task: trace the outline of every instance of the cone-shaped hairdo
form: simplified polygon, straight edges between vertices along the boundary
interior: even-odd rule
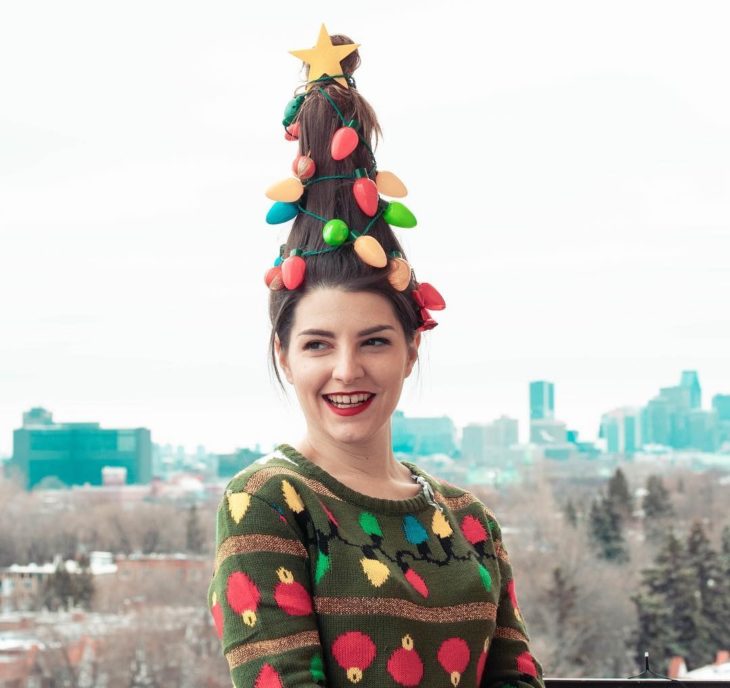
[[[375,161],[371,151],[381,133],[375,112],[354,86],[345,88],[333,80],[327,79],[312,85],[297,116],[300,129],[298,145],[300,154],[307,155],[315,161],[318,177],[340,175],[353,176],[356,169],[363,168],[374,177]],[[411,294],[415,286],[414,279],[405,291],[397,291],[388,281],[389,267],[375,268],[363,262],[354,251],[351,242],[335,250],[307,257],[304,283],[299,289],[270,291],[269,311],[272,325],[271,352],[275,371],[274,339],[277,334],[284,350],[288,347],[296,305],[301,297],[310,290],[323,287],[338,288],[348,291],[366,291],[380,294],[389,300],[408,340],[412,339],[420,323],[417,308]],[[353,179],[332,179],[309,184],[299,204],[308,211],[328,219],[338,218],[360,233],[372,219],[362,212],[355,201],[352,191]],[[287,240],[284,255],[296,248],[306,251],[327,249],[322,234],[323,222],[301,211],[296,218]],[[352,154],[339,161],[332,158],[330,148],[333,135],[343,124],[337,112],[322,92],[326,92],[347,121],[357,120],[360,135],[369,145],[360,143]],[[379,217],[367,232],[381,244],[387,255],[396,250],[405,255],[389,224]],[[357,49],[341,62],[343,74],[351,75],[361,63]],[[353,40],[341,35],[333,35],[330,39],[334,45],[351,44]]]

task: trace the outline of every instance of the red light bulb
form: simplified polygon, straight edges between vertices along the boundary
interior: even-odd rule
[[[359,137],[356,129],[352,127],[355,121],[351,121],[349,125],[339,128],[334,135],[331,144],[331,155],[334,160],[342,160],[351,154],[356,148],[359,142]]]
[[[372,180],[368,178],[366,170],[358,168],[355,172],[357,178],[353,185],[353,194],[356,201],[363,213],[371,217],[375,215],[377,211],[379,198],[377,186]]]
[[[284,286],[288,289],[292,290],[297,288],[303,283],[306,268],[306,264],[304,260],[301,256],[301,249],[293,249],[289,257],[284,260],[281,266],[281,275]]]

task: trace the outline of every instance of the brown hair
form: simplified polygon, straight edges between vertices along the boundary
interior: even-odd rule
[[[295,311],[299,300],[309,291],[319,288],[337,288],[353,292],[365,291],[380,294],[390,302],[408,341],[412,340],[421,322],[411,293],[415,285],[413,279],[405,291],[397,291],[388,281],[389,267],[375,268],[364,263],[354,252],[349,242],[336,250],[306,258],[306,271],[303,286],[293,290],[283,289],[270,292],[269,313],[272,326],[269,347],[273,369],[281,385],[281,379],[276,362],[274,342],[277,335],[284,350],[288,348]],[[332,80],[325,80],[312,86],[297,116],[300,127],[299,153],[309,155],[316,163],[316,177],[336,175],[353,175],[357,168],[373,169],[376,162],[367,147],[361,143],[352,154],[340,161],[334,160],[329,152],[333,135],[343,124],[335,109],[319,89],[327,93],[347,121],[357,120],[361,137],[372,146],[382,134],[374,111],[353,85],[346,88]],[[372,219],[360,210],[353,197],[351,180],[334,179],[319,182],[309,185],[299,203],[309,211],[327,219],[339,218],[355,231],[361,232]],[[322,237],[323,222],[302,212],[295,219],[284,249],[284,256],[288,256],[291,249],[318,250],[328,248]],[[406,255],[389,225],[380,217],[367,233],[376,238],[388,255],[394,250]],[[360,64],[360,53],[356,50],[340,62],[344,74],[351,75]],[[352,40],[342,35],[332,35],[331,40],[334,45],[353,44]]]

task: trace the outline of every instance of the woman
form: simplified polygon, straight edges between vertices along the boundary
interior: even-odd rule
[[[283,445],[230,480],[218,512],[216,566],[207,597],[235,687],[376,686],[542,686],[542,669],[529,652],[527,634],[517,603],[510,565],[495,516],[470,493],[430,476],[412,463],[396,461],[392,450],[391,417],[418,355],[422,332],[436,326],[427,308],[444,307],[436,290],[416,281],[389,224],[388,202],[378,196],[375,210],[352,194],[356,181],[377,172],[370,143],[380,130],[372,109],[356,90],[352,75],[360,60],[350,38],[325,36],[330,47],[353,46],[340,63],[345,85],[328,76],[312,75],[306,93],[288,112],[288,138],[298,138],[299,154],[295,167],[307,184],[281,258],[294,257],[288,267],[280,263],[269,271],[272,363],[294,388],[306,421],[306,436],[294,445]],[[355,149],[340,158],[331,143],[347,122],[359,131]],[[333,218],[346,224],[346,239],[334,243],[326,228]],[[352,240],[370,236],[370,253]],[[385,264],[373,242],[392,258]],[[317,177],[308,174],[314,164]]]

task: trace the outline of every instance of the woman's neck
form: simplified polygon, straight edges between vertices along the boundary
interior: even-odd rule
[[[386,484],[400,483],[409,479],[410,471],[396,460],[392,452],[391,431],[390,426],[386,426],[383,430],[372,437],[365,443],[352,444],[335,442],[330,437],[323,437],[309,431],[303,440],[296,447],[304,456],[334,477],[345,483],[363,481]]]

